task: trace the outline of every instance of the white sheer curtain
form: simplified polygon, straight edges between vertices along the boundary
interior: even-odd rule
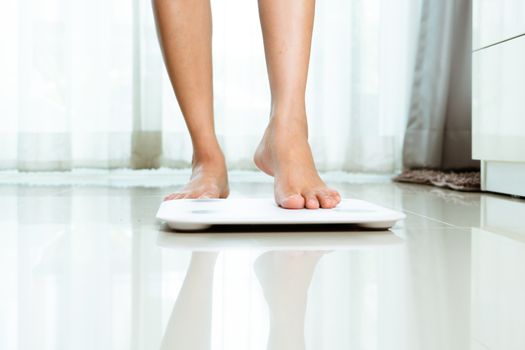
[[[130,167],[134,168],[177,167],[188,166],[191,155],[191,144],[163,66],[155,33],[150,0],[20,0],[0,2],[0,169],[39,170],[65,170],[82,167],[109,168]],[[308,91],[308,103],[311,140],[318,166],[323,170],[393,172],[401,167],[401,148],[408,102],[418,0],[318,0]],[[256,0],[212,0],[214,15],[214,63],[217,131],[231,168],[248,169],[253,167],[251,157],[268,119],[269,95]]]

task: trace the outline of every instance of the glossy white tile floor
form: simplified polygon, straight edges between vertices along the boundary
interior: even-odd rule
[[[33,187],[27,178],[4,174],[0,180],[0,349],[76,349],[199,349],[227,350],[278,349],[471,350],[491,349],[506,350],[525,350],[525,201],[497,195],[453,192],[430,187],[389,183],[377,178],[346,178],[354,182],[331,182],[347,197],[359,198],[404,211],[408,218],[389,232],[226,233],[182,235],[167,232],[154,219],[159,200],[184,179],[163,174],[132,180],[134,176],[83,178],[84,187],[73,185],[81,180],[49,175]],[[234,175],[233,196],[271,197],[272,185],[267,178]],[[122,185],[149,183],[171,184],[167,187],[122,187]]]

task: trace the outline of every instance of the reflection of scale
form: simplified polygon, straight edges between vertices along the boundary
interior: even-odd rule
[[[183,199],[164,201],[157,212],[157,218],[166,222],[170,228],[181,231],[194,231],[207,229],[217,226],[255,225],[259,227],[269,227],[266,225],[278,225],[287,227],[291,225],[295,227],[299,226],[311,231],[311,227],[321,225],[329,232],[331,227],[352,226],[367,229],[381,229],[385,230],[393,226],[396,222],[405,218],[404,214],[364,201],[353,199],[343,199],[335,209],[320,209],[314,210],[304,209],[296,210],[284,209],[277,206],[272,199],[259,199],[231,198],[229,199]]]

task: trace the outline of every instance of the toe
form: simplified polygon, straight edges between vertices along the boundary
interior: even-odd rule
[[[319,202],[315,194],[313,192],[312,194],[308,194],[304,196],[305,200],[305,207],[308,209],[318,209],[320,206]]]
[[[180,198],[180,194],[178,193],[174,193],[170,194],[165,197],[164,196],[164,201],[167,201],[176,199]]]
[[[176,193],[173,198],[174,199],[180,199],[184,198],[186,194],[183,192],[181,193]]]
[[[335,190],[331,189],[327,189],[326,191],[326,195],[328,195],[331,199],[331,200],[335,202],[335,205],[339,204],[341,200],[341,197],[339,193]]]
[[[300,209],[304,208],[305,204],[305,200],[302,195],[296,194],[292,194],[294,195],[289,195],[284,197],[280,199],[278,199],[278,204],[282,207],[286,209]]]
[[[323,192],[319,193],[318,193],[317,197],[319,201],[321,207],[327,209],[334,208],[338,203],[334,197],[327,193]]]

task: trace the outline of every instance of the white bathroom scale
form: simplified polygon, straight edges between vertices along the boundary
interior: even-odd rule
[[[343,199],[335,209],[284,209],[276,205],[273,199],[268,198],[260,199],[236,198],[227,199],[176,199],[162,202],[156,216],[160,220],[165,221],[170,228],[179,231],[198,231],[207,229],[214,226],[257,225],[324,225],[351,225],[367,229],[387,229],[393,226],[396,222],[405,218],[405,214],[364,201],[355,199]]]

